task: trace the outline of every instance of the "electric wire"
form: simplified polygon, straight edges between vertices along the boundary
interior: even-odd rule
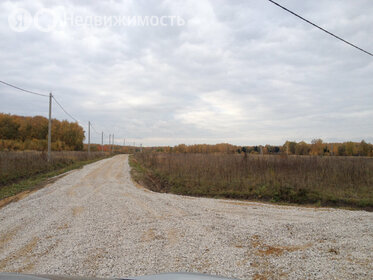
[[[62,110],[63,112],[73,120],[83,127],[86,126],[83,122],[80,121],[68,112],[61,104],[56,98],[53,94],[52,97],[52,98],[56,103]],[[50,95],[43,94],[27,90],[14,85],[8,83],[0,80],[0,83],[19,90],[25,92],[36,95],[45,97],[49,97]],[[93,125],[91,121],[90,124],[90,125],[94,132],[98,134],[102,134],[98,132]]]
[[[95,128],[92,123],[91,121],[90,124],[95,133],[100,134]]]
[[[63,111],[63,112],[76,122],[79,123],[80,123],[78,120],[65,110],[63,106],[58,102],[56,98],[52,95],[52,97],[56,103]]]
[[[13,85],[6,82],[0,80],[0,84],[1,83],[8,86],[19,90],[24,92],[36,95],[45,97],[49,97],[49,95],[45,94],[43,94],[27,90],[24,89]]]
[[[299,18],[317,28],[328,34],[345,43],[367,54],[371,56],[373,56],[373,55],[371,52],[367,51],[348,41],[334,34],[327,30],[308,20],[294,12],[276,2],[272,0],[268,0],[268,1],[277,6],[281,8]]]

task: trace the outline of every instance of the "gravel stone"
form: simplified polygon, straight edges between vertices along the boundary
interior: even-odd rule
[[[19,201],[0,208],[0,271],[102,277],[126,277],[175,271],[197,272],[243,279],[373,279],[373,213],[322,208],[288,206],[220,199],[197,198],[152,192],[131,182],[127,155],[119,155],[86,166],[82,169],[71,172],[64,177]]]

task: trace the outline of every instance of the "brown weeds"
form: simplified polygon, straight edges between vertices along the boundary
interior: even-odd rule
[[[292,203],[308,203],[322,205],[360,207],[368,208],[373,207],[373,158],[347,157],[291,156],[257,155],[244,156],[235,154],[178,154],[156,153],[139,153],[134,155],[132,165],[138,172],[142,173],[141,181],[152,190],[197,196],[223,197],[238,199],[250,199],[272,201],[280,201]]]
[[[52,152],[52,157],[51,162],[47,162],[47,154],[43,152],[31,151],[25,151],[21,152],[0,152],[0,187],[17,181],[18,180],[27,178],[33,175],[39,174],[59,169],[78,161],[83,161],[100,157],[103,157],[101,152],[92,153],[88,156],[87,152],[77,152],[73,151],[57,152]]]

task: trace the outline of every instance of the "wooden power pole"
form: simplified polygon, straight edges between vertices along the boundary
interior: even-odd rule
[[[90,120],[88,123],[88,156],[90,156],[90,128],[91,124],[90,126]]]
[[[52,93],[50,93],[49,96],[49,114],[48,131],[48,162],[51,161],[51,131],[52,119],[51,121],[52,113]]]

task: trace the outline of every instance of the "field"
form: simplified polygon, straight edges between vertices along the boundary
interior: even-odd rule
[[[339,206],[355,208],[373,209],[373,159],[364,157],[339,157],[299,156],[270,156],[250,155],[246,156],[234,154],[190,154],[138,153],[133,156],[131,160],[134,178],[152,190],[157,191],[196,196],[219,197],[303,204],[310,204],[322,206]]]
[[[77,168],[85,164],[104,157],[107,155],[99,152],[93,152],[90,156],[85,152],[66,151],[64,152],[52,152],[51,162],[47,162],[47,156],[46,152],[28,151],[22,152],[0,152],[0,199],[2,199],[16,194],[22,191],[32,189],[45,179],[62,173],[72,169]]]
[[[215,199],[180,196],[150,191],[132,183],[127,155],[118,155],[113,157],[87,165],[83,168],[70,173],[44,188],[0,209],[0,271],[18,272],[37,275],[53,274],[104,278],[133,279],[138,276],[171,271],[181,271],[222,275],[236,279],[373,279],[372,247],[373,241],[373,213],[364,211],[349,211],[342,209],[329,209],[309,207],[296,207],[223,199]]]

